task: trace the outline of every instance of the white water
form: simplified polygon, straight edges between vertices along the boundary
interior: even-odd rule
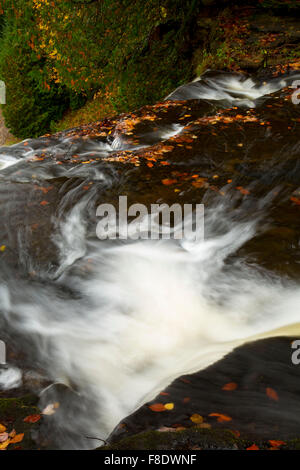
[[[86,399],[92,400],[92,413],[79,413],[61,425],[81,434],[105,438],[122,419],[146,401],[152,398],[172,380],[183,373],[199,370],[220,359],[235,347],[252,338],[294,333],[300,329],[292,325],[299,321],[300,290],[294,286],[284,287],[279,280],[238,261],[228,270],[223,270],[226,259],[255,234],[255,223],[234,224],[222,216],[223,207],[219,206],[207,214],[206,223],[212,234],[216,220],[223,229],[223,235],[212,236],[202,243],[193,244],[183,242],[177,245],[170,241],[144,241],[131,244],[107,247],[103,242],[86,242],[82,207],[75,207],[60,228],[59,246],[61,251],[60,283],[70,287],[80,295],[80,300],[60,299],[50,287],[25,286],[26,300],[16,300],[16,293],[2,285],[2,309],[17,330],[32,336],[52,380],[68,384],[80,394],[83,404]],[[83,441],[78,446],[92,446],[94,441]],[[75,273],[67,267],[77,263],[78,269]],[[270,331],[291,324],[287,330]],[[63,445],[73,447],[69,441]],[[88,277],[80,274],[88,271]]]
[[[241,74],[219,72],[219,75],[211,77],[208,71],[201,76],[196,78],[193,82],[180,86],[164,99],[176,100],[197,99],[224,100],[229,103],[238,106],[255,107],[255,100],[261,97],[275,92],[287,86],[291,86],[293,82],[300,78],[300,74],[294,74],[289,78],[276,78],[263,82],[258,82]]]
[[[299,333],[300,289],[295,285],[286,286],[278,279],[254,266],[250,267],[240,259],[234,262],[229,269],[223,269],[228,257],[256,234],[256,221],[238,224],[225,217],[221,204],[206,214],[205,223],[209,237],[203,242],[195,244],[186,241],[176,244],[171,241],[146,241],[120,245],[109,245],[87,239],[85,217],[88,201],[83,199],[58,226],[55,239],[61,255],[61,262],[56,274],[56,284],[70,287],[80,297],[75,299],[59,295],[53,287],[24,284],[16,280],[15,284],[3,283],[1,287],[1,309],[15,329],[30,337],[37,347],[44,366],[53,381],[67,384],[79,394],[83,411],[61,421],[61,426],[82,435],[81,443],[63,442],[64,447],[92,446],[94,442],[83,439],[86,435],[105,438],[121,420],[155,395],[175,378],[184,373],[200,370],[220,359],[235,347],[254,338]],[[283,86],[278,81],[267,88],[258,88],[251,79],[226,78],[216,81],[197,90],[197,98],[228,99],[235,103],[251,105],[256,98]],[[9,388],[9,378],[2,377],[3,387]],[[89,413],[85,411],[85,404],[89,399],[92,403]],[[120,148],[122,141],[114,140],[112,147]],[[165,131],[169,133],[178,132],[178,127]],[[184,92],[193,90],[188,84]]]

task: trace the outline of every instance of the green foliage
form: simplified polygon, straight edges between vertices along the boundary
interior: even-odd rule
[[[38,136],[48,131],[51,120],[55,120],[61,117],[63,112],[69,105],[68,93],[60,87],[54,86],[47,88],[44,83],[45,77],[43,71],[43,60],[34,58],[31,50],[27,45],[19,30],[15,27],[15,23],[8,18],[4,27],[3,36],[1,43],[0,58],[0,73],[1,79],[6,83],[6,104],[3,108],[3,114],[5,118],[6,124],[11,130],[13,134],[21,138]]]
[[[194,0],[181,1],[175,0],[87,0],[4,0],[3,5],[7,23],[4,30],[0,54],[0,73],[7,85],[7,103],[4,112],[7,124],[16,135],[30,137],[47,131],[52,121],[57,121],[67,106],[74,110],[82,105],[97,92],[103,95],[115,112],[126,111],[163,98],[166,94],[192,76],[191,55],[184,50],[186,36],[199,3]]]

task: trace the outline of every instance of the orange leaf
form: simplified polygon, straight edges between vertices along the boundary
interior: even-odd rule
[[[300,199],[296,197],[291,197],[290,200],[295,203],[295,204],[300,205]]]
[[[22,441],[24,436],[24,433],[19,433],[21,434],[18,434],[10,440],[10,444],[13,444],[18,443]]]
[[[272,447],[279,447],[286,444],[284,441],[278,440],[269,440],[269,444],[270,443]]]
[[[166,411],[166,409],[164,405],[165,404],[159,403],[154,403],[156,404],[149,405],[149,407],[152,411],[157,412],[161,412]]]
[[[209,416],[214,416],[218,418],[217,421],[220,422],[227,422],[232,420],[232,418],[226,415],[218,413],[210,413]]]
[[[253,445],[245,449],[248,450],[259,450],[259,447],[255,444],[253,444]]]
[[[269,398],[275,401],[278,401],[279,399],[277,392],[273,389],[269,387],[267,388],[266,389],[266,393]]]
[[[235,188],[241,192],[241,194],[245,195],[249,195],[250,193],[250,191],[246,189],[241,186],[239,186]]]
[[[35,423],[40,420],[41,416],[40,414],[36,414],[28,416],[22,421],[29,423]]]
[[[231,382],[226,384],[222,387],[222,390],[231,391],[236,390],[238,386],[235,382]]]
[[[178,181],[174,179],[163,179],[162,182],[164,185],[171,185],[176,183]]]
[[[49,204],[49,202],[45,200],[44,200],[40,202],[40,205],[44,206],[48,204]]]

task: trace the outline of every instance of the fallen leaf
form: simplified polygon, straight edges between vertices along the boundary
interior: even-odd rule
[[[203,422],[203,417],[201,415],[197,414],[193,414],[190,418],[191,421],[196,424],[199,424]]]
[[[253,444],[253,445],[245,449],[248,450],[259,450],[259,447],[255,444]]]
[[[5,251],[6,247],[5,245],[1,245],[0,247],[0,251],[3,252]]]
[[[4,442],[0,443],[0,450],[5,450],[9,444],[10,443],[10,439],[9,439]]]
[[[35,415],[31,415],[24,418],[23,421],[27,423],[35,423],[40,420],[41,416],[40,414],[33,414]]]
[[[235,188],[241,192],[241,194],[245,195],[249,195],[250,193],[250,191],[246,189],[241,186],[239,186]]]
[[[227,422],[232,420],[232,418],[226,415],[218,413],[210,413],[209,416],[217,417],[218,418],[217,421],[220,422]]]
[[[149,405],[149,407],[152,411],[157,412],[161,412],[166,411],[166,409],[164,405],[165,404],[159,403],[154,403],[156,404]]]
[[[0,433],[0,443],[3,442],[5,442],[9,437],[8,433],[6,432],[2,432],[4,433]]]
[[[238,386],[235,382],[231,382],[226,384],[222,387],[222,390],[231,391],[236,390]]]
[[[53,403],[52,403],[48,405],[42,410],[41,414],[49,416],[54,414],[56,411]]]
[[[40,202],[40,205],[44,206],[48,204],[49,204],[49,202],[45,200],[44,200]]]
[[[211,429],[211,427],[212,427],[210,423],[199,423],[201,424],[197,424],[196,427],[202,429]]]
[[[170,410],[174,409],[174,403],[168,403],[164,405],[164,406],[166,410]]]
[[[286,444],[284,441],[278,440],[269,440],[269,444],[270,443],[272,447],[279,447]]]
[[[266,393],[269,398],[275,401],[278,401],[279,399],[277,392],[273,389],[269,387],[266,388]]]
[[[162,182],[164,185],[171,185],[176,183],[178,181],[174,179],[170,179],[166,178],[167,179],[163,179]]]
[[[159,432],[176,432],[177,430],[176,428],[161,426],[163,427],[161,427],[158,429],[156,430]]]
[[[15,437],[14,437],[10,440],[10,444],[13,444],[18,443],[22,441],[24,437],[24,433],[19,433],[21,434],[16,434]]]
[[[1,424],[0,425],[0,433],[7,431],[6,430],[6,426],[5,426]]]

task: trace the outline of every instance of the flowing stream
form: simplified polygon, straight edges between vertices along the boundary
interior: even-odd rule
[[[0,387],[6,390],[23,385],[30,374],[42,374],[47,384],[38,390],[41,408],[54,401],[60,401],[60,408],[55,417],[55,427],[60,447],[91,448],[100,444],[85,436],[94,436],[105,439],[120,421],[154,396],[179,375],[200,370],[217,361],[237,346],[254,339],[284,335],[300,335],[300,251],[299,247],[300,227],[300,138],[300,107],[292,102],[293,82],[300,79],[300,73],[295,72],[265,81],[230,73],[208,72],[195,81],[177,89],[162,102],[116,119],[106,120],[51,136],[45,136],[0,149],[0,218],[1,222],[0,285],[0,323],[3,340],[20,353],[21,359],[8,362],[8,367],[0,371]],[[203,241],[183,240],[99,240],[96,235],[97,205],[110,202],[117,208],[120,194],[128,196],[128,203],[203,203],[205,208],[205,237]]]

